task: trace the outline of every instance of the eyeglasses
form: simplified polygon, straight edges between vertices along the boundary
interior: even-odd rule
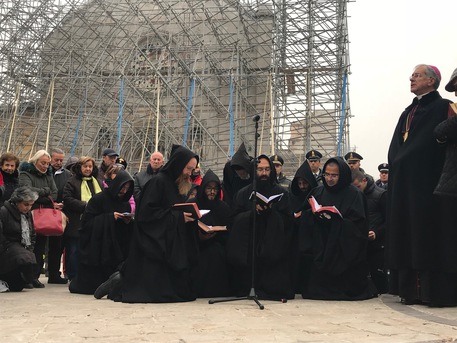
[[[326,178],[338,178],[339,176],[339,174],[335,174],[323,173],[322,175]]]
[[[207,187],[206,189],[205,187],[205,192],[208,193],[213,193],[211,192],[217,193],[218,189],[218,188]]]
[[[256,169],[258,173],[267,172],[267,173],[271,171],[271,168],[267,167],[265,168],[258,168]]]

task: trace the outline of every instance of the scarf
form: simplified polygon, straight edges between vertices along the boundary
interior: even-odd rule
[[[101,192],[101,189],[96,179],[92,176],[93,177],[84,177],[82,178],[81,189],[81,201],[83,201],[87,202],[91,199],[92,195],[92,193],[89,187],[88,182],[88,181],[92,181],[95,193],[97,193]]]
[[[25,247],[29,247],[31,244],[30,230],[29,223],[25,215],[23,214],[21,214],[21,242]]]

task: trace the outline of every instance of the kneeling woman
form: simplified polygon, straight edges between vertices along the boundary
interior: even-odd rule
[[[120,171],[113,179],[108,188],[94,195],[89,201],[82,217],[80,235],[80,257],[77,277],[71,281],[69,289],[71,293],[93,294],[99,285],[106,281],[111,274],[115,272],[126,258],[128,254],[133,225],[132,216],[124,214],[132,212],[129,200],[133,193],[133,179],[127,171]]]
[[[10,200],[5,201],[4,205],[0,210],[0,279],[6,281],[11,291],[21,291],[27,284],[31,284],[34,278],[34,270],[36,266],[36,259],[33,251],[35,243],[36,236],[32,221],[31,210],[33,203],[38,199],[38,194],[27,187],[18,187],[12,194]]]

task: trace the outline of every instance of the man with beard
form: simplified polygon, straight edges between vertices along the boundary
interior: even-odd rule
[[[283,194],[279,201],[267,204],[257,200],[256,209],[253,208],[252,198],[254,190],[252,184],[240,189],[235,198],[235,213],[228,243],[228,259],[233,269],[233,285],[236,294],[241,296],[249,293],[252,281],[251,275],[252,261],[252,248],[255,249],[254,282],[258,297],[262,299],[292,299],[294,295],[289,259],[290,242],[288,240],[291,236],[289,231],[293,229],[289,225],[285,225],[286,217],[288,213],[288,197],[283,188],[277,184],[274,165],[266,155],[260,155],[255,169],[256,185],[255,191],[268,198],[275,195]],[[255,214],[255,242],[252,242],[253,229],[252,225]]]
[[[199,245],[199,250],[198,261],[192,269],[192,274],[193,286],[199,298],[230,296],[229,277],[226,256],[226,244],[228,231],[221,231],[207,232],[200,230],[198,231]],[[220,193],[221,187],[219,178],[210,168],[205,174],[199,187],[197,192],[196,203],[200,209],[211,210],[199,220],[210,227],[225,226],[229,225],[230,210],[229,206],[220,199]]]
[[[300,244],[304,253],[309,255],[312,259],[308,284],[303,287],[302,298],[326,300],[360,300],[372,298],[377,295],[377,290],[368,278],[368,272],[366,256],[368,229],[368,224],[366,212],[366,202],[361,192],[352,185],[351,170],[341,157],[336,157],[328,160],[325,164],[323,170],[323,185],[314,189],[310,194],[323,206],[334,206],[342,213],[342,218],[338,216],[323,216],[313,213],[311,209],[303,213],[300,229],[303,233]]]
[[[156,175],[162,167],[164,163],[163,154],[157,151],[151,154],[150,161],[145,171],[140,172],[135,176],[134,181],[134,199],[136,203],[138,203],[141,193],[144,188],[146,184],[152,177]]]
[[[184,202],[187,194],[191,187],[190,177],[198,162],[198,156],[183,146],[174,145],[169,160],[156,176],[147,183],[139,202],[136,217],[136,226],[133,235],[130,253],[120,273],[112,275],[109,280],[100,286],[94,295],[98,299],[108,294],[110,299],[129,303],[159,303],[193,301],[197,298],[191,286],[190,269],[197,256],[196,223],[189,213],[173,210],[172,205]]]
[[[226,163],[223,170],[223,180],[222,185],[223,195],[223,199],[230,207],[232,210],[234,207],[234,198],[237,192],[242,188],[250,184],[252,180],[251,179],[252,157],[249,156],[246,150],[244,143],[242,143],[237,151],[233,156],[231,160]]]

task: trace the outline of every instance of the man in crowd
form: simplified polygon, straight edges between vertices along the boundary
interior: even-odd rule
[[[0,199],[0,207],[3,206],[4,201],[9,199],[14,190],[18,187],[18,182],[19,174],[18,170],[19,164],[19,158],[11,153],[3,153],[0,157],[0,171],[3,178],[4,186],[4,190]]]
[[[363,157],[359,154],[355,152],[348,152],[344,157],[351,170],[361,170],[363,173],[364,171],[361,167],[361,160],[363,160]]]
[[[335,206],[341,214],[314,212],[310,209],[302,214],[300,245],[302,252],[311,258],[311,264],[308,284],[303,286],[303,298],[327,300],[360,300],[374,297],[378,292],[368,277],[367,256],[368,219],[366,215],[366,201],[362,193],[352,185],[351,171],[349,167],[341,157],[336,157],[328,160],[325,164],[323,170],[323,185],[314,189],[311,194],[321,206]]]
[[[386,190],[376,186],[372,177],[368,174],[364,174],[359,170],[352,170],[352,184],[361,190],[366,197],[369,222],[368,241],[369,239],[367,254],[369,267],[371,278],[380,294],[387,293],[388,287],[387,271],[385,270],[384,255],[384,240],[386,228],[386,205],[387,197]]]
[[[380,177],[376,182],[376,186],[386,190],[388,189],[388,181],[389,171],[389,167],[388,163],[383,163],[378,166],[378,170],[380,173]]]
[[[190,213],[171,209],[173,205],[184,202],[186,196],[191,187],[190,177],[198,162],[198,156],[187,148],[175,145],[172,150],[170,158],[157,175],[148,182],[143,193],[135,219],[136,225],[129,254],[120,274],[115,274],[97,289],[94,296],[100,298],[108,294],[111,299],[128,303],[155,303],[192,301],[196,299],[195,293],[191,286],[190,272],[197,255],[198,248],[196,239],[197,225]]]
[[[400,295],[403,304],[423,303],[432,306],[457,306],[457,275],[455,258],[450,257],[448,249],[443,249],[449,242],[448,238],[455,230],[455,224],[443,226],[453,211],[443,211],[441,200],[433,194],[443,168],[445,151],[436,140],[433,134],[434,128],[441,122],[447,119],[450,101],[443,99],[437,91],[441,80],[440,71],[435,66],[421,64],[416,66],[410,78],[410,91],[416,95],[412,102],[403,112],[394,131],[388,154],[389,172],[388,210],[388,231],[386,243],[386,258],[391,277],[389,284],[391,294]],[[422,170],[424,158],[433,158],[433,162],[427,165],[427,177],[418,171]],[[453,227],[449,233],[442,229]],[[455,245],[451,252],[455,250]]]
[[[163,154],[157,151],[153,153],[152,152],[149,163],[145,171],[143,171],[137,174],[134,179],[134,198],[136,203],[138,203],[141,193],[145,186],[148,181],[159,172],[163,165],[164,161]]]
[[[71,172],[63,167],[63,161],[65,157],[64,151],[58,148],[51,149],[51,159],[50,164],[57,189],[57,198],[53,199],[55,203],[54,207],[63,210],[63,190],[67,180],[71,177]],[[50,252],[48,258],[56,259],[56,262],[52,263],[53,262],[48,263],[48,283],[53,284],[67,284],[67,279],[61,277],[59,267],[60,269],[60,261],[62,254],[62,236],[56,236],[54,237],[48,237],[48,249]],[[56,268],[57,266],[57,270],[53,270]]]
[[[307,152],[305,156],[310,166],[312,172],[319,184],[322,184],[322,171],[320,167],[321,166],[321,162],[322,154],[318,151],[313,149],[308,152]]]
[[[284,161],[282,157],[276,154],[272,156],[271,155],[270,159],[275,167],[277,179],[278,184],[282,187],[288,192],[291,182],[290,180],[286,178],[282,171],[284,163]]]
[[[110,166],[116,163],[116,159],[120,156],[119,155],[114,149],[108,148],[103,151],[102,158],[102,163],[101,163],[99,168],[98,177],[97,177],[99,180],[101,184],[104,180],[104,176],[109,166]]]
[[[223,170],[223,179],[222,184],[223,196],[223,200],[228,203],[233,210],[234,202],[234,198],[237,192],[242,188],[250,184],[252,180],[251,175],[253,166],[252,165],[252,157],[248,155],[245,145],[242,143],[237,151],[233,156],[231,160],[226,163]]]
[[[294,297],[294,291],[292,283],[292,268],[290,261],[291,232],[293,228],[289,225],[284,225],[288,211],[288,197],[283,188],[276,183],[276,175],[273,164],[266,155],[259,155],[256,170],[256,192],[268,198],[274,195],[284,194],[279,201],[268,204],[258,200],[254,209],[252,200],[254,188],[252,184],[240,189],[235,198],[235,213],[227,247],[227,255],[234,272],[233,284],[235,293],[240,296],[249,294],[252,278],[252,249],[255,249],[255,260],[254,265],[255,285],[258,297],[264,299],[289,299]],[[253,236],[252,219],[255,215],[255,242],[252,243]]]

